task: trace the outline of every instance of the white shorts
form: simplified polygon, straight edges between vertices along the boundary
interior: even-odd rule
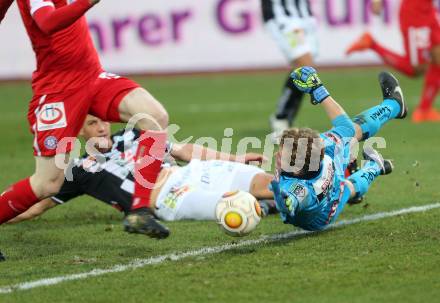
[[[272,36],[288,60],[291,62],[308,53],[312,54],[314,56],[318,56],[317,24],[314,18],[301,19],[295,18],[286,18],[281,20],[272,19],[266,22],[265,26]]]
[[[192,160],[189,164],[173,172],[165,183],[160,192],[157,199],[155,212],[159,219],[166,221],[173,221],[189,219],[196,220],[215,220],[215,211],[216,205],[224,193],[235,190],[249,191],[254,176],[259,173],[264,173],[264,170],[254,166],[233,162],[217,160],[204,161],[196,160]]]

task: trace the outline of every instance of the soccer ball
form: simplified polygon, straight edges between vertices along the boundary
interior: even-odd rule
[[[217,222],[221,228],[226,234],[237,237],[246,235],[253,231],[259,223],[261,219],[261,214],[262,214],[260,206],[255,197],[249,193],[244,191],[236,191],[225,193],[216,205],[216,216]]]

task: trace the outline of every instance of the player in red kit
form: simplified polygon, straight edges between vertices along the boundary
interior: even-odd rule
[[[405,55],[401,56],[384,47],[374,40],[370,33],[364,33],[357,42],[351,45],[347,51],[348,54],[359,51],[370,49],[374,51],[383,59],[385,63],[391,66],[410,77],[415,77],[425,73],[425,80],[420,102],[418,106],[412,114],[412,119],[415,123],[428,121],[435,122],[440,122],[440,113],[432,107],[440,86],[440,20],[437,9],[434,5],[433,0],[402,0],[399,13],[400,27],[404,40]],[[374,13],[380,14],[384,4],[384,0],[373,0],[372,7]]]
[[[169,234],[168,229],[155,220],[150,209],[150,194],[160,169],[166,145],[166,134],[164,130],[168,124],[168,114],[161,104],[150,94],[136,83],[129,79],[105,72],[102,67],[90,36],[85,15],[100,0],[17,0],[23,21],[37,59],[37,66],[32,78],[33,97],[29,106],[28,119],[31,131],[34,136],[33,146],[36,163],[35,173],[30,177],[16,183],[7,189],[0,197],[0,225],[25,211],[38,201],[56,194],[64,181],[64,170],[56,165],[55,156],[67,154],[72,150],[71,138],[76,138],[88,113],[107,121],[128,122],[134,115],[143,114],[136,122],[138,127],[143,130],[143,135],[138,141],[139,147],[135,159],[135,182],[133,206],[124,223],[127,232],[146,234],[156,238],[166,238]],[[13,0],[0,0],[0,22],[2,21]]]

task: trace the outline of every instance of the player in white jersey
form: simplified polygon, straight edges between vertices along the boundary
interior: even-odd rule
[[[261,0],[263,19],[265,26],[289,62],[292,68],[303,66],[313,66],[313,59],[317,54],[318,50],[317,35],[317,25],[311,9],[309,0]],[[304,94],[293,85],[289,73],[280,96],[275,114],[271,116],[270,121],[273,133],[273,141],[277,142],[282,132],[291,126],[299,110]]]
[[[217,160],[202,161],[198,159],[194,159],[188,165],[181,167],[173,167],[164,169],[159,177],[159,179],[162,175],[167,176],[163,186],[157,192],[157,196],[153,193],[152,198],[152,202],[155,207],[155,213],[161,220],[170,221],[189,219],[200,220],[215,220],[215,212],[216,204],[225,193],[237,190],[243,190],[252,194],[258,199],[273,199],[273,195],[269,190],[269,184],[273,177],[257,167],[236,162]]]
[[[225,192],[236,190],[243,190],[249,192],[259,199],[273,199],[273,194],[269,191],[268,186],[273,177],[255,166],[234,162],[240,160],[247,162],[255,161],[260,162],[264,159],[262,155],[251,153],[247,154],[240,158],[234,155],[223,154],[197,145],[189,144],[184,145],[168,144],[166,157],[157,181],[157,187],[152,191],[151,202],[156,215],[161,219],[169,221],[186,219],[203,220],[215,220],[215,204]],[[86,154],[73,162],[71,181],[66,179],[59,193],[52,197],[39,202],[27,211],[9,222],[14,223],[33,218],[40,215],[47,210],[57,205],[65,203],[81,195],[88,195],[111,205],[127,214],[131,208],[134,187],[133,166],[133,155],[138,147],[137,140],[140,134],[136,129],[127,131],[123,130],[110,136],[110,124],[90,115],[86,119],[81,134],[87,142],[90,138],[99,138],[101,142],[100,155],[92,155]],[[175,165],[173,158],[190,163],[182,167]],[[220,158],[230,160],[212,160]]]

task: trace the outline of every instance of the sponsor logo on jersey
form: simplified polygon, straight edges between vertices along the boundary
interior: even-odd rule
[[[338,199],[332,202],[332,204],[327,220],[325,224],[329,224],[332,220],[333,218],[336,214],[338,207],[343,195],[344,187],[345,186],[344,182],[340,182],[339,186],[340,190],[340,193]]]
[[[326,195],[328,191],[332,188],[335,170],[332,164],[327,166],[327,173],[323,176],[325,176],[325,179],[323,179],[323,182],[321,186],[322,191],[324,195]]]
[[[295,188],[293,190],[293,194],[299,198],[304,198],[306,194],[306,189],[303,185],[299,184],[297,184]]]
[[[202,173],[201,176],[201,180],[200,180],[201,182],[209,185],[211,182],[210,178],[209,167],[203,167]]]
[[[52,136],[48,136],[44,141],[44,145],[47,149],[52,150],[56,149],[57,147],[58,141],[56,137]]]
[[[188,184],[184,186],[180,187],[173,187],[166,196],[163,202],[167,207],[171,209],[175,209],[177,205],[178,199],[191,190],[191,188]]]
[[[329,224],[336,213],[339,203],[339,200],[335,200],[337,201],[333,201],[332,204],[327,220],[325,223],[326,225]]]
[[[320,197],[324,198],[329,192],[333,187],[333,183],[335,174],[335,169],[333,165],[333,162],[330,157],[326,155],[324,158],[323,169],[322,175],[313,183],[313,187],[317,196]]]
[[[303,202],[306,197],[308,193],[308,189],[302,184],[300,184],[299,183],[291,186],[291,187],[289,190],[290,193],[295,196],[295,197],[298,202],[299,203]],[[290,200],[290,202],[292,202],[290,197],[286,200],[286,204],[291,212],[293,209],[293,203],[291,207],[290,207],[287,205],[287,200]]]
[[[57,102],[53,103],[45,104],[38,113],[37,122],[37,131],[44,131],[62,128],[66,127],[67,123],[65,111],[64,104],[63,102]]]

